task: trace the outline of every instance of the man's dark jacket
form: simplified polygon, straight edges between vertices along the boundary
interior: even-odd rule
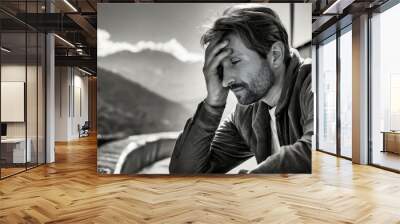
[[[313,93],[311,89],[311,60],[302,60],[296,50],[291,50],[291,57],[286,70],[286,75],[281,95],[275,111],[276,119],[276,125],[280,146],[279,152],[271,155],[272,139],[270,124],[269,106],[261,100],[249,105],[243,105],[237,104],[234,112],[219,125],[224,108],[211,107],[204,102],[200,103],[193,118],[189,119],[177,141],[173,152],[169,169],[171,173],[187,174],[202,173],[225,173],[254,155],[258,164],[257,168],[250,172],[255,173],[311,173],[311,149],[313,130]]]

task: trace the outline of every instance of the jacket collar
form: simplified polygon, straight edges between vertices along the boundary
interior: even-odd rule
[[[290,50],[290,59],[289,64],[286,69],[285,79],[281,93],[281,95],[277,104],[277,107],[275,113],[276,114],[280,113],[280,111],[287,106],[291,97],[291,92],[292,94],[294,84],[296,80],[299,66],[303,63],[303,59],[300,57],[299,53],[296,49],[292,48]]]

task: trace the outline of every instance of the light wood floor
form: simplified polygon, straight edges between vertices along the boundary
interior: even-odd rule
[[[17,167],[13,167],[1,168],[1,178],[4,178],[17,173],[25,171],[26,169],[24,165]],[[35,167],[37,165],[35,164],[28,164],[28,165],[27,169],[31,169]]]
[[[2,178],[5,177],[12,175],[25,170],[25,166],[24,168],[1,168],[1,176]]]
[[[313,152],[313,175],[287,175],[204,177],[159,177],[98,176],[96,172],[96,139],[92,137],[68,144],[57,144],[56,163],[40,167],[0,181],[0,223],[178,223],[349,223],[400,223],[400,175],[369,166],[352,165],[350,161],[341,159],[319,152]]]

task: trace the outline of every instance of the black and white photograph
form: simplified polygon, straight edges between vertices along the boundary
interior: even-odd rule
[[[97,145],[97,172],[103,174],[160,174],[183,175],[214,174],[260,174],[283,173],[311,173],[311,151],[314,132],[314,98],[311,69],[311,3],[264,3],[260,4],[248,3],[243,4],[221,3],[166,3],[162,4],[146,3],[98,3],[97,8],[98,21],[97,28]]]

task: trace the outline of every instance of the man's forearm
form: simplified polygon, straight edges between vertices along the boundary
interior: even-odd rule
[[[311,146],[310,144],[299,141],[295,143],[296,144],[281,147],[281,151],[269,157],[264,161],[257,166],[259,167],[249,172],[254,174],[261,173],[311,173]]]
[[[209,165],[208,157],[209,157],[210,146],[221,119],[224,110],[224,106],[218,107],[212,107],[203,102],[199,104],[199,105],[193,118],[189,119],[182,133],[177,140],[172,156],[170,166],[170,173],[199,173],[206,172]]]

